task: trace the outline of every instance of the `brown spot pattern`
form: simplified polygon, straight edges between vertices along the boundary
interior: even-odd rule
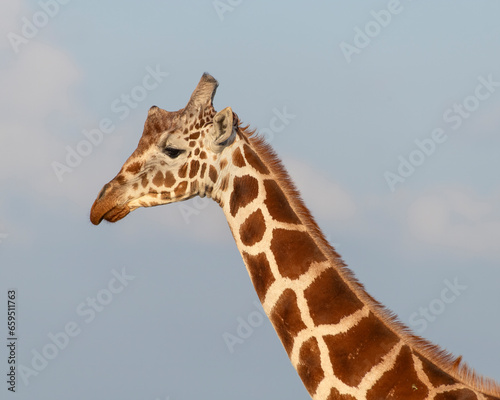
[[[134,174],[138,173],[140,169],[142,164],[139,162],[135,162],[128,166],[126,170],[126,171],[131,173]]]
[[[476,400],[478,399],[474,392],[468,389],[455,389],[457,390],[453,390],[446,392],[438,394],[434,397],[434,400]]]
[[[421,360],[424,373],[426,374],[429,380],[434,387],[438,387],[444,385],[451,385],[457,383],[455,379],[440,369],[422,356],[418,354],[418,358]]]
[[[306,328],[306,326],[302,320],[300,311],[297,304],[297,298],[295,292],[290,289],[286,289],[282,294],[270,313],[270,318],[281,340],[289,356],[293,347],[294,338],[296,337],[297,333]]]
[[[194,140],[198,139],[200,135],[200,132],[198,131],[193,133],[189,136],[189,139]]]
[[[245,166],[246,164],[240,149],[238,146],[233,153],[232,158],[233,165],[240,168]]]
[[[210,165],[209,170],[209,176],[213,183],[215,183],[217,180],[218,175],[216,170],[214,166],[212,165]]]
[[[207,157],[207,155],[205,151],[202,151],[200,154],[200,159],[206,159]]]
[[[264,182],[264,187],[266,191],[266,197],[264,202],[272,218],[280,222],[295,224],[300,224],[301,222],[294,211],[292,209],[284,193],[274,180],[266,179]]]
[[[198,160],[192,160],[191,162],[189,176],[191,178],[195,177],[198,172],[200,165],[200,164]]]
[[[255,288],[257,295],[262,303],[269,288],[275,280],[270,267],[269,263],[265,254],[264,253],[260,253],[255,256],[247,254],[246,252],[242,252],[244,261],[247,267],[253,284]]]
[[[290,230],[280,229],[274,229],[271,242],[271,250],[275,256],[276,263],[282,276],[292,279],[298,279],[303,273],[307,272],[312,262],[321,262],[326,260],[326,258],[308,233]]]
[[[320,350],[316,338],[312,337],[302,344],[299,354],[299,362],[297,367],[297,371],[306,388],[311,395],[315,393],[319,384],[324,379],[324,373],[321,364]]]
[[[399,341],[398,337],[391,331],[378,319],[371,312],[369,316],[363,319],[354,327],[347,332],[336,335],[328,335],[323,338],[329,350],[329,355],[335,375],[346,384],[354,387],[358,385],[369,370],[375,365],[379,363],[382,359]]]
[[[175,196],[178,197],[184,194],[185,194],[187,187],[188,182],[184,181],[180,183],[179,184],[174,190]]]
[[[239,232],[242,243],[247,246],[251,246],[260,241],[263,237],[266,229],[264,217],[260,209],[251,214],[245,221],[241,226]]]
[[[152,182],[153,182],[154,185],[158,186],[158,187],[163,185],[164,181],[164,177],[162,172],[160,171],[158,171],[155,175]]]
[[[341,278],[337,271],[333,268],[329,268],[313,281],[309,287],[304,292],[311,316],[316,325],[327,324],[337,324],[342,318],[355,312],[363,307],[363,304],[355,295]]]
[[[204,177],[207,165],[206,163],[203,163],[201,169],[200,176],[203,180]]]
[[[228,165],[228,161],[225,159],[223,159],[220,163],[220,170],[222,170]]]
[[[148,184],[149,182],[146,174],[144,174],[141,179],[141,184],[144,189]]]
[[[165,174],[165,178],[164,183],[165,187],[169,187],[173,186],[176,181],[176,180],[174,176],[170,171],[166,171]]]
[[[235,177],[233,181],[233,190],[230,197],[230,214],[234,217],[239,209],[244,207],[252,201],[258,196],[258,182],[255,178],[246,175],[242,177]]]
[[[228,189],[229,183],[229,176],[224,176],[221,181],[220,190],[224,192],[225,191]]]
[[[340,394],[340,393],[336,388],[332,388],[330,392],[330,394],[327,400],[356,400],[353,396],[345,394]]]
[[[263,174],[269,174],[269,170],[268,169],[258,156],[248,145],[244,145],[243,150],[244,148],[244,153],[246,161],[255,169],[259,172]]]
[[[186,163],[180,167],[180,168],[178,172],[179,177],[181,178],[185,178],[187,173],[188,164]]]
[[[389,399],[398,400],[402,399],[423,400],[427,398],[429,390],[419,379],[415,370],[410,348],[406,345],[401,348],[401,350],[397,357],[393,368],[385,372],[382,376],[367,393],[367,400]]]

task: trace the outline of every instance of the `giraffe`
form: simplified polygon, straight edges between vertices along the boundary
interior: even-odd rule
[[[316,400],[395,399],[423,400],[468,399],[487,400],[500,399],[500,386],[491,380],[476,375],[461,359],[414,335],[389,311],[368,294],[323,235],[274,151],[253,131],[243,125],[229,106],[217,113],[212,105],[218,82],[205,72],[184,108],[171,113],[155,106],[150,108],[138,146],[115,177],[103,187],[91,208],[90,219],[96,226],[103,220],[116,222],[138,207],[148,207],[185,200],[197,196],[212,198],[221,206],[257,294],[292,363],[312,398]]]

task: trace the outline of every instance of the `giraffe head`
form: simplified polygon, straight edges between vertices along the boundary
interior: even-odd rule
[[[138,207],[148,207],[185,200],[197,196],[211,196],[223,168],[222,155],[235,140],[237,129],[237,117],[229,107],[217,113],[214,109],[212,103],[218,83],[213,77],[205,73],[193,93],[186,107],[178,111],[169,112],[154,106],[149,110],[142,135],[137,148],[125,163],[117,176],[103,187],[92,207],[90,217],[92,223],[97,225],[104,219],[111,222],[116,222]]]

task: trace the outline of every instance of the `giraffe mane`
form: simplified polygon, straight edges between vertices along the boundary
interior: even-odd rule
[[[478,374],[462,360],[462,356],[456,356],[437,345],[413,333],[411,329],[402,322],[395,313],[380,303],[367,292],[363,284],[358,281],[354,274],[334,248],[327,240],[302,199],[300,194],[290,176],[272,147],[248,125],[243,126],[238,119],[238,135],[248,141],[270,170],[274,177],[278,181],[290,204],[308,230],[312,238],[324,253],[330,263],[335,266],[347,284],[359,298],[367,304],[372,312],[391,330],[407,344],[424,358],[434,364],[455,379],[487,395],[494,396],[500,396],[500,385],[491,378],[484,377]]]

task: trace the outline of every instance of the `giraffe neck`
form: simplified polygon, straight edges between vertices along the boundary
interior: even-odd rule
[[[487,383],[483,385],[474,377],[466,379],[470,371],[457,360],[420,339],[413,337],[373,299],[367,294],[345,266],[340,257],[327,242],[302,202],[278,160],[259,139],[250,138],[241,132],[231,155],[225,161],[214,191],[216,199],[222,207],[257,294],[284,347],[306,388],[314,399],[444,399],[451,398],[494,399],[481,394],[478,389],[489,390],[499,396],[498,389]]]

